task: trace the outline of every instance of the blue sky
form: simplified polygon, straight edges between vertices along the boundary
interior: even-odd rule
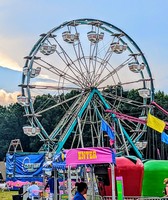
[[[10,103],[16,100],[16,95],[20,90],[17,85],[21,82],[21,72],[24,65],[24,61],[23,57],[29,54],[30,50],[38,39],[40,34],[44,33],[66,21],[82,18],[93,18],[102,20],[111,23],[124,31],[136,42],[143,52],[148,62],[154,79],[154,83],[156,91],[160,90],[168,94],[168,74],[167,70],[168,54],[167,48],[168,46],[168,10],[168,0],[115,0],[87,0],[83,1],[79,0],[47,0],[0,0],[0,80],[0,103],[2,104]]]

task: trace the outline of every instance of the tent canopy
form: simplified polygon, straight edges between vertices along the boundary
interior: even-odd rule
[[[54,156],[52,164],[52,168],[56,169],[60,169],[65,170],[66,167],[69,166],[73,167],[78,165],[93,164],[112,163],[113,163],[113,158],[112,160],[113,153],[111,148],[105,147],[89,147],[87,148],[79,148],[67,150],[63,152],[54,155]]]
[[[112,150],[110,148],[106,147],[105,148],[101,147],[89,147],[87,148],[82,148],[72,149],[67,152],[66,159],[66,164],[67,166],[71,166],[87,164],[95,164],[108,163],[112,163]]]

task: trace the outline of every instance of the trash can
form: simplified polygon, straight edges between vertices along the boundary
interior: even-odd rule
[[[23,199],[21,195],[14,195],[12,196],[13,200],[22,200]]]
[[[23,194],[23,187],[20,187],[18,191],[19,196],[20,195]]]

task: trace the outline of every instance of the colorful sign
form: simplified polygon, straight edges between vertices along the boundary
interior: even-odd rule
[[[110,148],[106,147],[105,148],[101,147],[93,148],[95,147],[90,147],[86,148],[82,148],[72,149],[67,152],[66,159],[66,165],[71,166],[83,164],[93,164],[108,163],[112,163],[112,150]]]
[[[16,178],[15,180],[19,179],[20,180],[24,180],[22,179],[27,178],[26,180],[30,178],[36,177],[40,177],[41,178],[42,173],[42,169],[45,158],[45,157],[44,153],[29,153],[23,152],[25,153],[14,153],[13,155],[7,154],[6,157],[6,170],[7,178],[8,176],[10,181],[10,177]]]
[[[78,154],[78,160],[88,160],[97,159],[97,155],[95,150],[93,151],[79,151]]]
[[[117,192],[117,199],[119,200],[123,200],[124,198],[123,185],[123,180],[122,176],[118,176],[120,177],[116,177]]]

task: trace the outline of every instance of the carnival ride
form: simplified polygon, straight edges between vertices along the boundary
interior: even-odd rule
[[[60,152],[64,147],[67,142],[71,143],[70,148],[86,147],[107,146],[105,140],[107,141],[106,135],[100,129],[101,120],[105,119],[114,129],[116,137],[116,150],[118,155],[129,155],[129,149],[133,149],[137,157],[142,158],[141,150],[146,146],[144,140],[147,128],[145,123],[141,123],[146,117],[149,108],[148,104],[153,100],[154,94],[154,88],[152,74],[144,54],[131,37],[119,28],[107,22],[95,19],[79,19],[66,22],[54,28],[48,32],[40,35],[40,38],[33,47],[28,56],[25,57],[26,61],[23,69],[22,82],[20,85],[22,94],[18,97],[18,101],[24,108],[29,122],[28,126],[23,127],[24,133],[30,136],[37,135],[44,143],[39,151]],[[55,126],[51,132],[48,132],[41,117],[47,112],[51,112],[57,107],[65,109],[58,123],[51,121]],[[127,91],[132,89],[137,90],[140,96],[139,101],[133,100],[124,96],[122,91]],[[38,108],[34,106],[35,96],[46,94],[47,98]],[[131,115],[137,119],[135,120],[125,117],[122,110],[128,106],[131,106]],[[113,113],[106,113],[107,109],[114,111]],[[67,97],[70,91],[74,95]],[[51,106],[51,101],[54,102]]]

